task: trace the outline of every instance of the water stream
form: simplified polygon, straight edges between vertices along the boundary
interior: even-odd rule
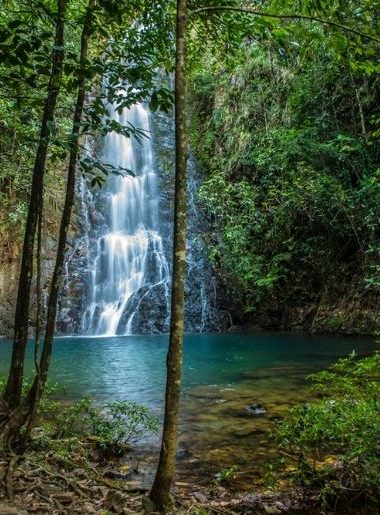
[[[149,111],[142,103],[123,110],[120,115],[112,105],[110,111],[113,119],[123,126],[131,125],[144,131],[148,135],[139,142],[133,137],[129,138],[115,132],[108,134],[104,143],[103,161],[124,172],[112,176],[108,182],[103,195],[105,203],[104,211],[106,223],[96,242],[95,260],[89,266],[87,304],[82,323],[82,333],[88,335],[102,335],[131,334],[133,320],[143,297],[152,288],[158,285],[163,285],[167,314],[169,303],[169,268],[165,255],[159,229],[159,196],[150,135]],[[142,291],[143,295],[136,299],[136,295]],[[129,174],[124,170],[131,170],[134,175]]]

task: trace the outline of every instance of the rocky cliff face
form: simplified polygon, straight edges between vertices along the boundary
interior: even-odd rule
[[[95,251],[98,237],[104,228],[107,215],[105,208],[105,192],[101,190],[91,192],[83,179],[78,186],[76,222],[76,232],[71,239],[57,325],[58,332],[62,334],[81,334],[86,303],[89,267],[95,258]],[[223,296],[218,294],[218,284],[207,258],[206,249],[203,239],[207,227],[199,214],[196,198],[199,180],[194,162],[190,157],[189,164],[189,224],[187,249],[188,257],[188,268],[186,284],[186,331],[191,332],[226,330],[230,324],[230,316],[226,309],[221,308],[219,301]],[[160,221],[159,232],[163,242],[164,252],[171,272],[172,234],[174,201],[174,123],[172,114],[155,113],[151,119],[153,152],[156,170],[159,177],[159,205]],[[122,332],[125,327],[123,320],[130,316],[131,312],[135,312],[131,326],[132,333],[149,334],[167,332],[169,328],[169,313],[167,299],[168,291],[164,283],[151,287],[143,287],[134,294],[127,303],[124,314],[118,326],[117,333]],[[150,266],[148,261],[147,268],[149,273]]]
[[[202,218],[197,200],[197,193],[200,183],[200,178],[193,158],[190,154],[188,162],[188,224],[187,247],[187,276],[185,286],[186,314],[186,331],[191,332],[214,331],[225,331],[230,325],[230,316],[226,304],[225,295],[221,289],[213,270],[207,258],[207,250],[204,240],[207,236],[208,227],[206,221]],[[158,113],[153,118],[153,141],[159,174],[161,179],[161,200],[162,232],[167,254],[171,263],[172,241],[172,225],[174,205],[174,121],[172,115]]]
[[[88,279],[88,265],[94,258],[93,251],[97,233],[104,224],[104,219],[100,211],[96,209],[95,202],[96,192],[92,192],[88,187],[84,178],[80,176],[77,181],[77,191],[75,215],[75,227],[69,239],[64,278],[59,303],[59,309],[56,328],[58,334],[81,334],[83,317],[85,311]]]

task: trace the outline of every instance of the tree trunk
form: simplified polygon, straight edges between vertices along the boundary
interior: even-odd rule
[[[184,285],[186,261],[186,213],[187,209],[186,180],[187,149],[185,105],[186,84],[185,79],[185,56],[186,18],[186,0],[177,0],[176,66],[175,73],[175,117],[176,151],[175,192],[174,227],[172,292],[171,303],[171,317],[169,347],[167,358],[167,374],[164,424],[160,456],[156,476],[149,497],[157,510],[164,511],[171,503],[170,492],[174,477],[177,440],[182,361],[182,349],[184,330]]]
[[[64,54],[64,18],[66,6],[66,0],[58,0],[58,6],[55,39],[52,55],[52,66],[47,95],[45,102],[37,151],[33,170],[31,192],[26,224],[15,314],[13,349],[10,370],[4,395],[4,399],[10,410],[14,410],[21,403],[25,353],[28,335],[31,286],[33,271],[33,261],[35,237],[38,218],[40,200],[43,194],[44,172],[53,119],[61,82]]]
[[[88,42],[92,32],[93,12],[97,0],[89,0],[86,15],[84,21],[81,38],[78,85],[78,91],[73,118],[73,122],[70,141],[72,146],[70,153],[67,180],[65,201],[61,220],[58,247],[48,302],[45,338],[37,374],[29,394],[30,401],[32,405],[31,418],[32,423],[46,382],[52,354],[58,299],[63,273],[67,239],[75,197],[76,169],[79,150],[80,131],[86,91],[86,67],[88,51]]]

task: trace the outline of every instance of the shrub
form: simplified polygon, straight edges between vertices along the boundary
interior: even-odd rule
[[[85,437],[95,439],[103,451],[118,455],[122,454],[132,444],[151,434],[157,433],[158,427],[158,419],[149,409],[134,402],[126,401],[108,403],[101,407],[95,406],[90,399],[84,398],[55,415],[50,426],[49,432],[54,439],[77,437]]]
[[[37,429],[33,434],[34,445],[38,445],[55,449],[60,452],[64,450],[65,445],[60,444],[60,440],[65,440],[65,444],[69,445],[69,440],[75,446],[87,439],[94,441],[102,451],[120,456],[133,444],[149,435],[157,433],[159,425],[158,419],[149,408],[130,401],[113,401],[100,406],[94,404],[92,400],[86,397],[72,404],[66,404],[61,400],[54,399],[60,386],[48,383],[45,388],[43,396],[38,406]],[[33,380],[29,378],[24,381],[23,396],[27,394]],[[0,393],[4,390],[6,383],[6,378],[0,375]]]
[[[318,399],[292,409],[288,417],[280,421],[274,433],[280,452],[285,457],[280,460],[280,475],[291,479],[298,485],[317,490],[322,501],[327,502],[341,498],[354,497],[376,502],[380,495],[380,485],[378,479],[380,475],[380,353],[376,353],[372,356],[358,360],[353,352],[349,357],[340,360],[329,369],[311,376],[314,392],[320,395]]]

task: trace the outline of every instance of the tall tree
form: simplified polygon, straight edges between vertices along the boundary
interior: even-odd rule
[[[175,135],[176,147],[174,224],[173,265],[170,336],[167,358],[167,374],[164,423],[162,441],[159,462],[155,479],[149,496],[156,509],[163,511],[171,504],[171,497],[170,493],[175,473],[175,461],[177,442],[180,391],[182,364],[182,351],[184,331],[184,284],[186,261],[186,226],[187,198],[186,189],[187,147],[185,106],[186,88],[185,74],[186,40],[186,0],[177,0],[176,43],[175,88]]]
[[[64,33],[66,0],[58,0],[57,5],[55,39],[52,54],[52,62],[51,71],[41,124],[39,140],[33,171],[30,199],[25,231],[15,315],[13,348],[10,371],[4,395],[4,400],[9,410],[13,410],[19,405],[21,401],[25,353],[28,335],[31,288],[36,230],[41,207],[40,203],[43,195],[44,176],[47,154],[58,96],[61,84],[64,55]]]
[[[29,395],[31,403],[30,418],[32,422],[46,382],[51,359],[59,293],[62,279],[67,239],[75,197],[76,169],[78,160],[82,118],[86,92],[86,80],[89,39],[93,30],[93,19],[96,0],[89,0],[83,24],[80,47],[80,54],[78,72],[78,81],[77,96],[74,110],[72,128],[69,142],[70,146],[70,152],[66,188],[66,193],[61,222],[55,266],[53,274],[48,302],[46,325],[44,343],[41,358],[33,386]]]

